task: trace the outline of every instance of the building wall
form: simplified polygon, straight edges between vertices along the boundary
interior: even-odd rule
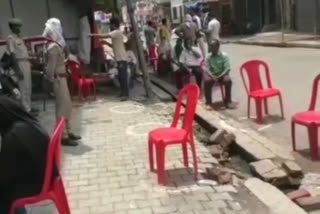
[[[296,25],[297,31],[302,32],[306,32],[310,33],[314,32],[315,16],[316,9],[316,5],[314,0],[307,0],[309,1],[303,0],[297,0],[296,9]],[[317,22],[320,23],[320,20]],[[320,30],[320,26],[318,26],[319,28]]]
[[[247,0],[248,2],[247,6],[248,6],[247,10],[248,14],[248,18],[254,25],[257,29],[261,29],[263,27],[262,20],[262,13],[260,8],[261,8],[262,1],[260,0]]]
[[[43,31],[45,24],[46,20],[50,17],[55,17],[60,19],[63,25],[65,33],[66,38],[73,37],[77,37],[79,30],[79,16],[77,11],[77,7],[71,3],[65,0],[49,0],[50,11],[47,10],[47,0],[12,0],[15,17],[22,19],[23,23],[23,36],[32,36],[41,35]],[[8,20],[13,17],[10,7],[9,0],[0,0],[0,12],[1,16],[0,23],[0,27],[2,30],[5,37],[9,34]]]

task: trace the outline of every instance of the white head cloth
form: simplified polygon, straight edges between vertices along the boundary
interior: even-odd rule
[[[43,36],[57,43],[62,47],[64,48],[66,45],[66,43],[63,36],[63,31],[61,23],[59,19],[55,18],[51,18],[46,22],[45,27],[43,34]]]

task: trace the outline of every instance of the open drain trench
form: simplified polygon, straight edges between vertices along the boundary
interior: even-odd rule
[[[229,135],[226,133],[218,133],[222,131],[214,127],[201,117],[196,116],[195,134],[198,140],[205,145],[212,155],[214,157],[218,160],[218,164],[214,164],[211,169],[207,169],[206,177],[215,181],[216,181],[220,184],[230,184],[236,186],[241,186],[246,179],[255,177],[268,182],[285,194],[299,189],[303,176],[302,171],[296,171],[288,166],[283,166],[282,162],[277,163],[277,160],[272,160],[272,163],[269,163],[269,160],[263,161],[257,161],[257,159],[248,153],[235,142],[235,136]],[[281,177],[281,171],[275,171],[280,175],[279,178],[267,180],[258,174],[255,167],[262,169],[267,173],[271,164],[277,165],[288,170],[288,176]],[[176,100],[176,96],[177,92],[167,88],[171,86],[169,84],[161,85],[156,81],[152,81],[154,88],[158,88],[154,92],[156,95],[160,88],[162,94],[159,98],[163,97],[163,93],[166,93],[172,100]],[[272,168],[269,171],[273,173]],[[175,103],[171,106],[174,107]],[[255,163],[259,163],[256,166]]]

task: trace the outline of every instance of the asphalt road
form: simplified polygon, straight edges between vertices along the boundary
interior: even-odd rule
[[[233,90],[233,97],[239,104],[237,110],[227,111],[223,112],[229,115],[256,129],[264,135],[278,142],[285,146],[291,147],[291,133],[290,129],[291,118],[295,113],[307,110],[309,105],[313,80],[316,75],[320,73],[320,50],[313,49],[293,48],[277,48],[239,45],[233,44],[226,44],[222,46],[222,50],[227,52],[231,58],[232,70],[231,75],[234,81]],[[247,110],[247,96],[240,74],[240,67],[246,60],[259,59],[266,61],[269,65],[271,72],[271,76],[274,87],[281,90],[284,102],[285,120],[281,120],[279,103],[277,98],[271,98],[269,105],[269,111],[272,116],[267,117],[263,125],[257,125],[254,119],[250,120],[246,120]],[[309,147],[309,143],[306,130],[297,126],[296,131],[298,149],[304,149]],[[297,158],[302,160],[302,164],[310,165],[310,161],[306,161],[309,155],[308,151],[304,159],[299,154]],[[251,115],[255,117],[255,105],[252,101],[251,111]],[[216,91],[214,99],[219,102],[220,98],[220,91]]]

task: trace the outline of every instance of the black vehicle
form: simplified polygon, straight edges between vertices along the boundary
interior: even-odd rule
[[[19,99],[20,97],[20,92],[17,84],[13,78],[10,74],[10,70],[11,66],[10,57],[6,53],[1,57],[0,66],[0,96],[7,96],[11,97],[15,99]]]

